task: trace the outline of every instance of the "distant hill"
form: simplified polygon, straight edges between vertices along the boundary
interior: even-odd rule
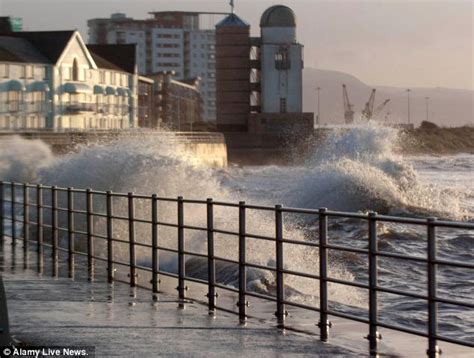
[[[350,99],[356,113],[360,113],[369,97],[372,87],[377,89],[375,108],[386,99],[392,99],[385,109],[377,118],[393,123],[407,123],[407,94],[405,88],[401,88],[382,86],[369,86],[350,74],[335,71],[306,68],[303,74],[304,81],[303,85],[304,91],[304,110],[317,113],[316,87],[321,87],[321,117],[323,123],[343,123],[342,83],[347,84]],[[426,119],[426,104],[425,97],[430,97],[429,104],[429,120],[441,126],[460,126],[474,123],[474,113],[473,109],[474,91],[442,88],[412,88],[411,97],[411,121],[417,125]],[[386,120],[387,112],[390,113]]]

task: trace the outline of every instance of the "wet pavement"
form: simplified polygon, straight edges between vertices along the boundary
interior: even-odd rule
[[[100,276],[93,282],[88,282],[83,269],[77,269],[75,281],[66,277],[54,278],[49,276],[50,269],[47,260],[43,274],[37,274],[35,260],[30,259],[29,268],[25,268],[21,244],[17,246],[12,256],[10,243],[6,243],[0,253],[0,265],[7,295],[11,334],[16,340],[31,346],[82,346],[95,347],[96,357],[219,356],[306,356],[337,356],[360,355],[357,351],[321,343],[316,336],[292,332],[285,332],[258,320],[250,319],[246,326],[239,325],[236,315],[219,311],[217,317],[209,316],[206,307],[199,303],[187,303],[185,309],[180,309],[175,295],[163,293],[154,301],[150,291],[139,288],[133,289],[124,283],[109,284]],[[60,276],[66,276],[67,272],[60,271]],[[85,264],[79,260],[77,266]]]

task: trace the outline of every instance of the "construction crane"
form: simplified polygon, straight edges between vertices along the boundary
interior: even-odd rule
[[[376,90],[374,89],[373,89],[370,96],[368,101],[365,105],[365,107],[362,112],[362,117],[367,120],[370,120],[372,117],[374,113],[374,109],[375,99]]]
[[[382,112],[387,105],[391,100],[392,99],[386,99],[385,101],[376,108],[373,114],[375,116],[376,116]],[[386,120],[389,114],[388,112],[387,115],[385,118]]]
[[[350,124],[354,122],[354,116],[353,105],[350,103],[348,94],[347,89],[345,84],[343,84],[343,92],[344,112],[345,124]]]

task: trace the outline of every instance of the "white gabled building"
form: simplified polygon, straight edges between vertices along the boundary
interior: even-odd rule
[[[55,131],[127,129],[137,127],[137,84],[138,78],[135,63],[135,57],[131,56],[132,65],[124,66],[126,59],[121,58],[122,49],[117,50],[117,61],[113,62],[101,56],[99,52],[90,51],[77,31],[51,31],[49,32],[12,32],[0,34],[0,130],[51,130]],[[135,54],[135,45],[127,49]]]

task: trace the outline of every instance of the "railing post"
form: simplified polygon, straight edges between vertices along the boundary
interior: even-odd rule
[[[152,293],[159,293],[159,279],[158,275],[159,267],[159,262],[158,239],[158,199],[156,194],[152,194],[151,205],[152,237]]]
[[[15,184],[16,183],[12,182],[10,187],[11,187],[10,193],[11,195],[11,234],[12,246],[16,246],[16,225],[15,204]]]
[[[184,301],[186,288],[185,283],[185,257],[184,252],[185,248],[184,235],[184,204],[183,197],[178,197],[177,211],[178,217],[178,279],[179,280],[177,290],[178,288],[179,299]],[[179,307],[183,308],[182,306]]]
[[[320,278],[319,282],[320,294],[320,319],[318,326],[320,329],[320,337],[321,341],[326,342],[328,341],[330,323],[328,319],[328,291],[327,270],[328,262],[327,241],[328,223],[327,208],[320,208],[319,211],[319,274]]]
[[[75,265],[75,237],[74,230],[75,226],[74,217],[74,193],[72,188],[67,188],[67,201],[68,233],[68,265],[69,277],[72,278],[74,277]]]
[[[214,316],[216,309],[216,297],[217,297],[215,288],[216,272],[215,262],[214,243],[214,220],[213,203],[213,199],[207,199],[207,238],[208,260],[208,302],[209,314]]]
[[[276,313],[277,321],[278,326],[283,327],[286,315],[284,302],[285,298],[284,291],[284,272],[283,274],[284,266],[283,243],[283,214],[281,205],[276,205],[275,210],[275,218],[276,240],[276,281],[277,287],[276,291],[277,299],[277,309]]]
[[[370,356],[378,356],[378,340],[382,338],[377,330],[378,322],[378,311],[377,288],[378,280],[377,257],[378,246],[377,237],[377,213],[373,212],[369,212],[369,227],[369,252],[368,256],[369,276],[369,336],[368,334]]]
[[[241,323],[245,323],[247,318],[247,311],[248,303],[246,300],[246,234],[246,206],[245,202],[239,202],[239,298],[238,302],[239,314],[239,318]]]
[[[94,266],[95,262],[94,257],[94,251],[93,228],[93,195],[91,189],[86,189],[86,206],[87,228],[87,251],[88,273],[88,277],[90,281],[94,280],[95,271]]]
[[[52,253],[52,273],[53,277],[58,277],[58,258],[59,260],[58,253],[58,218],[57,207],[58,203],[57,196],[58,196],[57,191],[57,187],[55,185],[51,189],[51,231]]]
[[[107,232],[107,262],[108,282],[111,283],[114,281],[115,272],[114,263],[114,256],[113,233],[113,197],[111,191],[107,191],[106,196],[106,214],[107,216],[106,220]]]
[[[130,274],[129,272],[130,280],[130,286],[135,288],[136,284],[136,264],[135,241],[135,218],[134,193],[128,193],[128,213],[129,235],[129,254]]]
[[[37,238],[37,269],[39,273],[43,273],[44,257],[43,234],[43,189],[41,184],[37,184],[36,195],[37,223],[37,230],[36,234]]]
[[[29,211],[28,188],[29,184],[25,183],[23,186],[23,241],[24,263],[24,268],[28,268],[29,251],[28,253],[29,243],[29,216],[30,218]]]
[[[5,222],[4,224],[5,218],[4,198],[4,183],[0,181],[0,242],[3,246],[4,242],[4,238]]]
[[[436,218],[428,218],[428,227],[427,231],[428,237],[428,334],[429,344],[427,354],[431,358],[435,358],[440,356],[441,352],[437,344],[437,303],[436,299],[437,293],[437,283],[436,244]]]

